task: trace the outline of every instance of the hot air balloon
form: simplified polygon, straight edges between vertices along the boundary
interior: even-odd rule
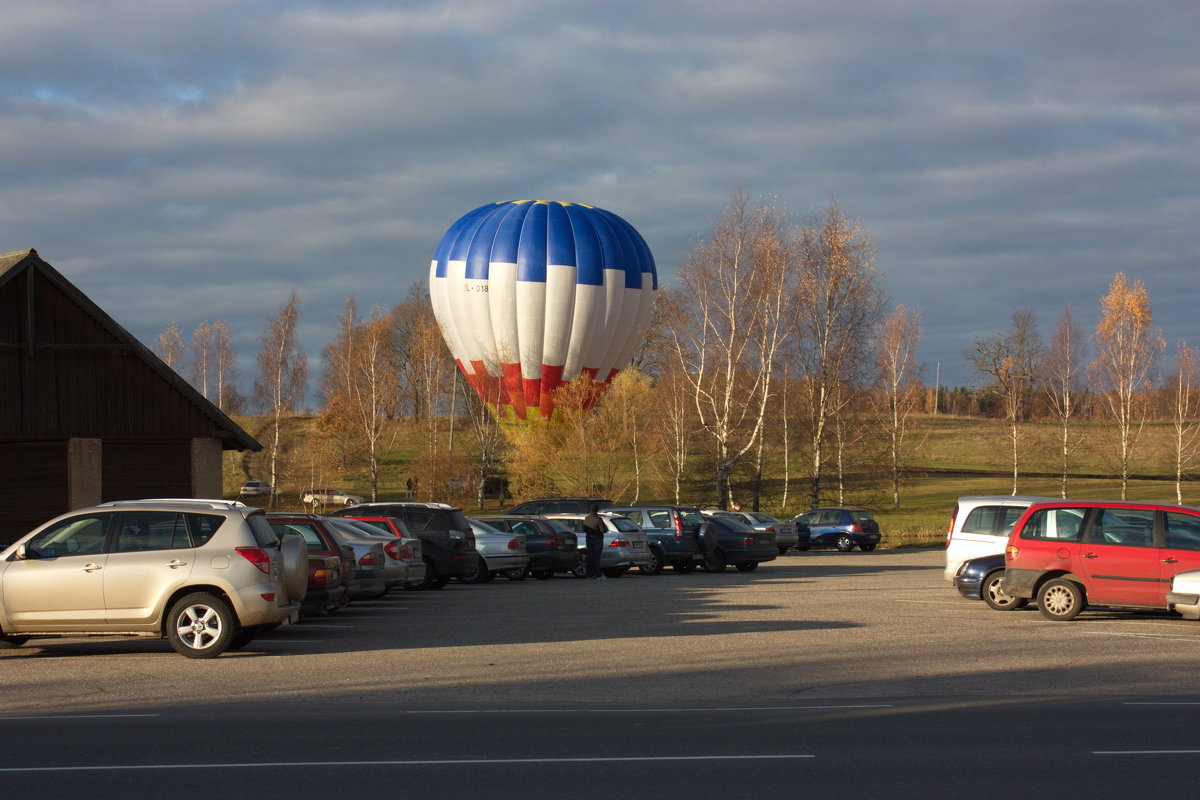
[[[463,215],[442,237],[430,267],[430,294],[434,313],[448,346],[464,376],[501,422],[522,422],[553,419],[555,409],[551,393],[562,384],[586,374],[603,390],[620,370],[627,366],[640,346],[648,323],[657,279],[654,260],[642,236],[628,222],[608,211],[581,204],[524,200],[488,204]],[[588,407],[598,399],[601,392],[592,392]]]

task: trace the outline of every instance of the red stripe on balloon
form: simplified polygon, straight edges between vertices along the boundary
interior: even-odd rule
[[[540,417],[544,420],[550,420],[554,411],[553,391],[563,384],[562,376],[564,365],[555,366],[543,365],[540,390]]]

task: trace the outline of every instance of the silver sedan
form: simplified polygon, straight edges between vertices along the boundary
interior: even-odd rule
[[[611,578],[619,577],[634,566],[655,565],[656,558],[649,548],[647,533],[626,517],[601,511],[598,515],[604,520],[607,530],[605,534],[600,566],[602,574]],[[581,558],[579,566],[573,571],[576,576],[586,576],[586,538],[583,534],[582,523],[587,514],[547,514],[547,518],[563,522],[577,533]]]
[[[500,530],[479,520],[469,519],[474,534],[476,549],[480,556],[476,572],[471,575],[458,577],[461,583],[481,583],[493,579],[496,574],[503,574],[511,579],[519,575],[522,579],[527,572],[530,558],[527,551],[524,535]]]

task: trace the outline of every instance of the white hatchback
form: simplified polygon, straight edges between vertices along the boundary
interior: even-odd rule
[[[1041,502],[1054,502],[1062,499],[1031,496],[965,496],[959,498],[952,513],[946,541],[946,560],[944,578],[952,583],[962,563],[973,558],[1003,553],[1014,524],[1029,506]]]

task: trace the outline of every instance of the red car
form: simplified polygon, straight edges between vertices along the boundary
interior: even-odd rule
[[[1015,524],[1006,549],[1004,592],[1013,597],[1036,599],[1041,615],[1053,620],[1071,620],[1090,605],[1169,610],[1167,595],[1175,574],[1200,568],[1200,508],[1153,503],[1063,500],[1032,505]]]

